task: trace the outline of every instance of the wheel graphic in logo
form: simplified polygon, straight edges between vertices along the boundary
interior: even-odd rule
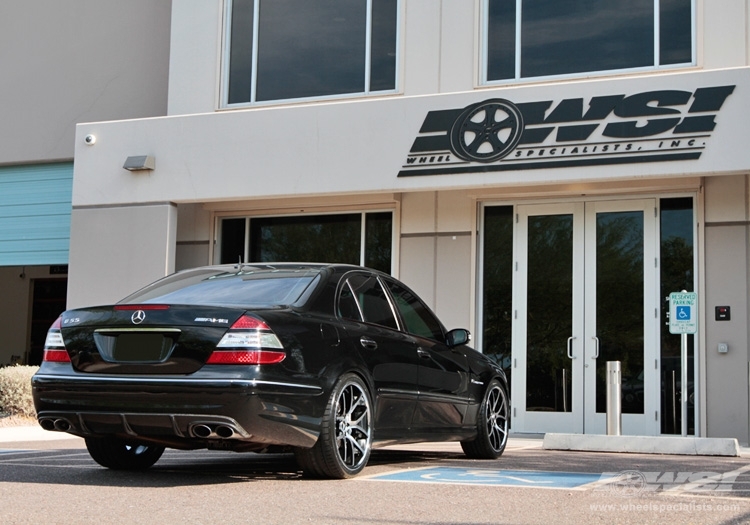
[[[623,497],[634,497],[646,490],[648,483],[643,473],[635,470],[626,470],[618,473],[608,485],[610,492]]]
[[[498,160],[508,155],[515,147],[519,141],[524,127],[522,113],[512,102],[502,99],[491,99],[467,107],[455,121],[451,130],[451,146],[454,153],[463,160],[487,163]]]

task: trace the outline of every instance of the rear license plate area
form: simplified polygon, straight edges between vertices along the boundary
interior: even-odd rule
[[[175,343],[175,334],[166,334],[158,332],[138,332],[104,333],[99,332],[94,335],[96,344],[100,354],[105,361],[117,363],[153,363],[164,362],[170,355]]]

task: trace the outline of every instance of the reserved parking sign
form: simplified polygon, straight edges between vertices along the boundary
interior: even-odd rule
[[[669,295],[670,307],[669,332],[673,334],[695,334],[697,331],[697,293],[693,292],[674,292]]]

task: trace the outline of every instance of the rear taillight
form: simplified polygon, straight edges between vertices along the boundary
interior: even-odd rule
[[[58,317],[48,331],[45,342],[43,360],[49,362],[70,362],[70,358],[64,344],[61,332],[61,321],[62,317]]]
[[[207,364],[258,365],[279,363],[285,359],[286,354],[281,343],[276,335],[265,322],[256,317],[246,314],[236,321],[223,337],[207,361]]]

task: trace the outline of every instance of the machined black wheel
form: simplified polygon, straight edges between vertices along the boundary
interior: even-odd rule
[[[321,433],[315,446],[309,449],[299,449],[295,450],[298,463],[306,474],[310,476],[341,479],[353,477],[363,470],[370,456],[373,433],[373,424],[372,403],[368,389],[364,382],[356,374],[346,374],[339,379],[331,394],[322,421]]]
[[[475,439],[461,442],[462,449],[467,456],[474,459],[497,459],[503,452],[507,443],[509,424],[509,407],[507,394],[503,386],[498,381],[494,380],[489,385],[479,409],[477,425],[477,435]]]
[[[156,445],[135,443],[116,438],[87,438],[85,442],[90,455],[99,465],[116,470],[145,470],[158,461],[166,447]]]

